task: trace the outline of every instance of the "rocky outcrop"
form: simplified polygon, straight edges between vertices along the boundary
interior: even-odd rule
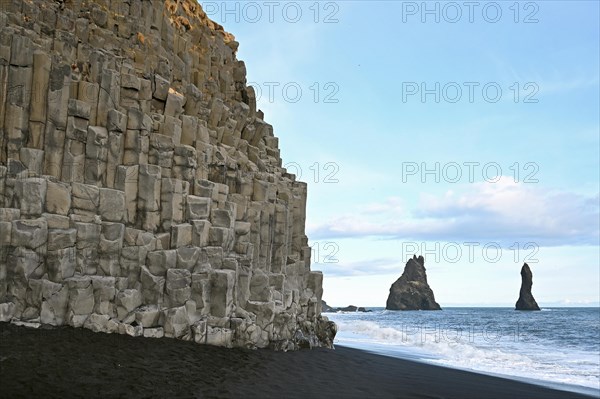
[[[83,0],[79,1],[13,0],[1,2],[0,26],[0,321],[21,321],[149,337],[165,336],[230,347],[269,347],[285,350],[308,346],[331,346],[336,326],[321,315],[322,273],[310,270],[310,250],[305,232],[306,186],[283,168],[277,138],[256,104],[254,89],[246,85],[246,67],[235,55],[239,43],[219,25],[209,20],[195,0]]]
[[[322,311],[325,312],[329,313],[342,312],[371,312],[371,310],[367,310],[366,308],[362,307],[357,307],[353,305],[351,305],[344,307],[340,308],[340,307],[335,308],[330,306],[324,301],[322,301]]]
[[[322,312],[328,313],[335,312],[336,310],[336,309],[330,306],[323,300],[322,301]]]
[[[386,309],[391,310],[441,310],[440,306],[435,300],[433,292],[427,282],[426,271],[424,265],[424,259],[422,256],[414,257],[407,262],[402,276],[392,284],[386,305]]]
[[[371,312],[371,310],[367,310],[367,309],[363,307],[359,307],[352,305],[351,305],[344,307],[340,308],[336,308],[336,311],[347,312]]]
[[[530,267],[525,262],[520,272],[522,281],[521,285],[519,298],[516,304],[516,310],[540,310],[540,309],[532,294],[532,287],[533,283],[532,278],[532,273]]]

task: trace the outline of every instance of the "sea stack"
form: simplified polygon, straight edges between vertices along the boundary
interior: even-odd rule
[[[424,258],[421,256],[418,257],[414,256],[406,264],[403,274],[392,284],[386,305],[386,309],[391,310],[441,310],[441,308],[435,300],[433,292],[429,286],[427,281],[426,270],[424,266]]]
[[[516,303],[516,310],[540,310],[540,309],[532,294],[532,273],[527,263],[524,264],[521,270],[522,283],[521,286],[519,299]]]

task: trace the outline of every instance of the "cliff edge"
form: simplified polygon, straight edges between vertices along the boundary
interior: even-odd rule
[[[0,2],[0,290],[0,321],[24,321],[34,324],[67,325],[99,331],[149,337],[164,336],[229,347],[268,347],[284,350],[318,346],[332,347],[336,326],[321,315],[322,273],[310,270],[310,250],[305,232],[306,186],[283,168],[277,138],[256,104],[254,89],[246,85],[246,67],[235,55],[239,43],[219,25],[208,19],[199,4],[191,0],[13,0]]]

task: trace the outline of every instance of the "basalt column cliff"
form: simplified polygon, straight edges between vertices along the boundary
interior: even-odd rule
[[[306,186],[283,168],[276,137],[256,106],[254,90],[246,85],[245,64],[235,58],[238,42],[219,25],[209,20],[194,0],[2,0],[0,20],[0,320],[81,327],[99,331],[150,337],[164,336],[229,347],[270,347],[282,350],[331,345],[336,326],[321,315],[322,274],[310,270],[310,251],[305,233]]]

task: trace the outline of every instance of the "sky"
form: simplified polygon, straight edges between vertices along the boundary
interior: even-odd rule
[[[599,1],[404,2],[400,1],[254,1],[200,2],[210,18],[223,25],[240,43],[237,58],[246,62],[248,84],[256,88],[259,105],[279,140],[284,167],[308,184],[307,233],[313,252],[312,269],[324,272],[324,299],[330,304],[384,307],[391,284],[400,276],[408,257],[423,254],[429,282],[441,306],[514,306],[519,294],[521,265],[527,261],[534,274],[533,294],[541,306],[598,306],[600,302],[600,199]]]

